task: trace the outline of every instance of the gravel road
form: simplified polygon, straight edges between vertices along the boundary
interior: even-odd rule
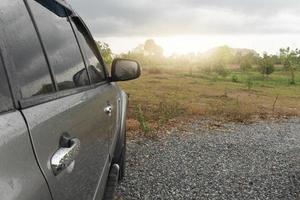
[[[291,119],[278,122],[261,122],[249,125],[233,124],[217,125],[215,130],[209,130],[207,124],[212,123],[208,120],[201,120],[190,123],[185,131],[181,131],[174,128],[164,137],[156,140],[144,139],[128,142],[127,161],[127,174],[125,179],[119,187],[117,192],[121,199],[226,199],[230,200],[237,199],[260,199],[264,200],[289,199],[299,199],[300,191],[300,119]]]

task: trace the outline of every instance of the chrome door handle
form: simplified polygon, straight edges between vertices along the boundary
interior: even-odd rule
[[[57,150],[54,154],[51,159],[51,167],[53,171],[54,175],[58,175],[58,174],[69,166],[75,159],[79,153],[80,149],[80,140],[76,138],[72,138],[74,139],[70,139],[70,147],[62,147]]]
[[[109,105],[105,107],[104,110],[105,114],[109,115],[110,117],[112,112],[112,107],[113,106]]]

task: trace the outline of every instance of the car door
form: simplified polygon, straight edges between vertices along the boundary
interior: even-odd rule
[[[8,82],[4,68],[4,60],[6,60],[6,54],[3,41],[3,34],[2,29],[4,24],[3,22],[7,20],[5,13],[0,14],[1,23],[0,38],[1,38],[0,45],[0,200],[15,200],[20,199],[27,200],[38,199],[51,200],[51,196],[45,180],[40,170],[35,158],[26,124],[24,119],[19,111],[14,108]],[[18,3],[14,1],[0,2],[0,9],[6,8],[7,12],[17,12],[20,8]],[[13,5],[15,10],[13,11],[8,8]],[[12,26],[17,25],[11,22]]]
[[[88,29],[85,24],[79,16],[73,15],[69,17],[70,21],[78,42],[81,48],[80,48],[85,59],[87,68],[91,79],[92,84],[94,84],[97,88],[97,85],[100,81],[102,76],[97,74],[101,74],[101,71],[106,71],[105,65],[102,59],[98,49],[97,45]],[[120,90],[116,83],[107,83],[106,87],[109,87],[109,92],[106,96],[107,103],[110,108],[111,113],[109,114],[110,126],[110,131],[109,129],[110,137],[109,145],[110,155],[114,154],[114,149],[116,141],[116,137],[119,131],[118,126],[120,123],[120,115],[119,110],[120,112],[121,103]]]
[[[67,16],[71,12],[54,1],[39,1],[29,0],[24,2],[29,12],[22,18],[31,18],[33,23],[19,24],[21,30],[26,32],[22,34],[15,32],[6,35],[19,43],[18,48],[8,43],[8,49],[15,49],[10,52],[14,65],[14,75],[18,85],[19,101],[24,116],[27,122],[34,149],[38,163],[47,181],[54,200],[79,199],[93,199],[101,191],[106,179],[105,175],[109,169],[109,158],[108,147],[111,123],[109,109],[110,86],[103,71],[97,70],[102,75],[96,88],[92,86],[87,72],[85,63]],[[30,27],[34,27],[37,32],[33,34]]]

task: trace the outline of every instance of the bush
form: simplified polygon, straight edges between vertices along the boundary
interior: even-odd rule
[[[271,64],[263,64],[265,65],[261,65],[258,67],[258,71],[259,70],[261,74],[265,75],[269,75],[273,73],[275,70],[274,66]]]
[[[233,81],[231,82],[237,83],[238,81],[238,76],[236,75],[232,75],[231,80]]]
[[[251,63],[247,61],[242,61],[240,65],[240,69],[243,71],[247,71],[251,69],[252,67]]]
[[[269,75],[273,73],[275,70],[274,64],[272,62],[269,56],[265,54],[263,58],[261,60],[259,64],[258,69],[262,75],[263,73],[264,77],[265,75]]]
[[[226,77],[229,73],[230,72],[226,69],[224,64],[215,64],[213,67],[213,71],[219,75],[223,77]]]

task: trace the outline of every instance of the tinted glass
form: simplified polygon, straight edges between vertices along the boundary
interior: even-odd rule
[[[85,27],[82,23],[80,19],[76,17],[72,17],[72,24],[82,50],[85,57],[86,62],[91,79],[92,83],[96,83],[104,81],[106,78],[104,68],[100,61],[98,60],[97,55],[97,49],[96,45],[94,41],[88,33]]]
[[[0,19],[1,27],[4,27],[5,37],[8,52],[14,63],[16,72],[15,77],[18,81],[22,97],[26,98],[37,95],[48,93],[54,91],[48,68],[35,30],[23,1],[15,0],[9,1],[1,1],[0,8]]]
[[[33,15],[38,27],[44,45],[49,59],[50,65],[53,71],[59,90],[63,90],[88,85],[89,81],[83,59],[81,54],[74,34],[66,13],[65,9],[59,4],[52,0],[46,0],[40,1],[41,3],[32,0],[28,1],[28,2],[32,11]]]
[[[6,111],[12,108],[12,102],[10,93],[6,77],[2,63],[1,59],[0,62],[0,112]]]

